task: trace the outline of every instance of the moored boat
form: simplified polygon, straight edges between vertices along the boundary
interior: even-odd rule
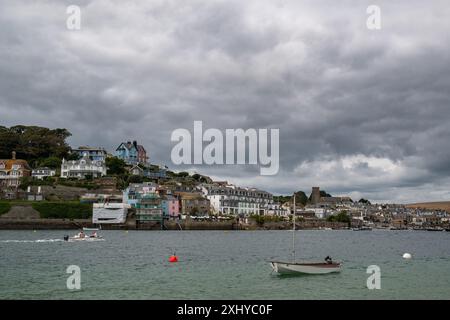
[[[361,226],[363,227],[353,228],[351,229],[354,231],[371,231],[372,229],[371,227],[367,226]]]
[[[305,262],[303,263],[299,263],[291,262],[293,263],[285,262],[271,261],[271,264],[274,271],[280,274],[294,274],[298,273],[309,274],[325,274],[337,272],[341,272],[341,263],[337,262],[326,263],[318,262],[313,262],[309,263]]]
[[[444,229],[440,227],[431,227],[426,229],[428,231],[444,231]]]
[[[326,274],[341,271],[341,262],[333,262],[331,258],[328,255],[325,259],[325,262],[296,262],[295,255],[295,243],[296,217],[295,194],[293,196],[293,218],[292,241],[292,262],[274,261],[269,261],[273,271],[280,275],[295,274],[299,275],[300,274]]]

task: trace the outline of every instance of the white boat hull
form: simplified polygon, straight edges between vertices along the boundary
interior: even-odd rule
[[[270,262],[273,269],[276,273],[281,274],[325,274],[339,272],[341,271],[341,264],[335,262],[331,264],[323,263],[296,263],[278,262],[274,261]]]
[[[83,238],[77,237],[71,237],[67,240],[70,242],[87,241],[103,241],[105,240],[101,237],[87,237]]]

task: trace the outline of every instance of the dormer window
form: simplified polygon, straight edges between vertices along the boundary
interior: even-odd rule
[[[5,169],[5,167],[6,167],[4,162],[0,162],[0,169]]]
[[[21,165],[19,164],[14,164],[13,166],[12,164],[12,169],[15,170],[17,170],[21,168]]]

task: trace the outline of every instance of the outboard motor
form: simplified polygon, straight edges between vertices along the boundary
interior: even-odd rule
[[[64,236],[64,241],[68,241],[69,240],[69,236],[67,235]]]

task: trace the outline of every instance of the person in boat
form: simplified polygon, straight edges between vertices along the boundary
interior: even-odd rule
[[[328,264],[332,264],[332,258],[329,256],[328,255],[325,259],[325,262]]]
[[[80,231],[80,233],[78,235],[79,238],[85,238],[85,235],[83,231]]]
[[[90,237],[93,238],[97,238],[97,234],[96,231],[93,231],[93,232]]]

